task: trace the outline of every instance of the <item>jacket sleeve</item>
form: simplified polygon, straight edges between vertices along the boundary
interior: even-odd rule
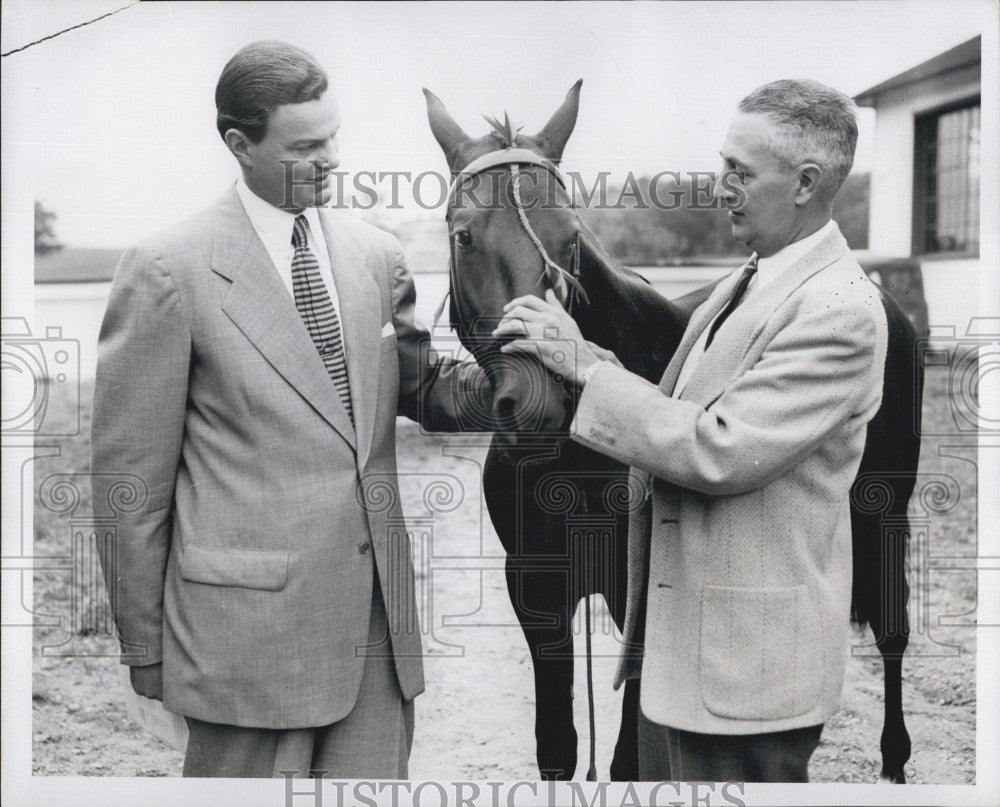
[[[173,280],[160,257],[150,250],[134,247],[123,256],[116,270],[99,339],[92,426],[92,484],[95,507],[108,505],[116,518],[116,539],[102,548],[101,561],[126,665],[145,665],[161,661],[164,580],[171,537],[174,490],[184,430],[191,342],[187,318]],[[129,479],[138,487],[138,507],[114,509],[114,487]]]
[[[884,322],[871,307],[862,304],[852,307],[824,309],[793,320],[776,335],[753,366],[731,381],[719,397],[706,408],[691,401],[666,396],[658,387],[606,361],[594,372],[583,391],[571,433],[581,443],[674,484],[711,495],[732,495],[762,487],[779,477],[853,417],[866,424],[880,406],[886,339]]]
[[[473,361],[460,361],[441,355],[432,347],[429,332],[414,316],[416,289],[401,250],[395,251],[392,287],[393,321],[397,337],[400,379],[398,413],[418,422],[429,431],[491,431],[492,387],[479,365]]]

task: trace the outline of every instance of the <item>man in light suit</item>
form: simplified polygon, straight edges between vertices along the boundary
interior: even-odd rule
[[[400,412],[434,429],[459,429],[477,398],[489,405],[490,389],[477,366],[449,364],[428,350],[427,333],[414,319],[415,288],[396,239],[341,212],[318,208],[331,202],[340,115],[325,72],[309,54],[282,42],[256,42],[237,52],[220,75],[216,93],[218,131],[241,168],[241,179],[206,210],[128,250],[117,268],[100,337],[92,432],[96,500],[106,496],[117,475],[138,474],[148,496],[146,507],[120,516],[116,542],[102,558],[126,663],[136,692],[162,700],[166,709],[185,716],[191,731],[183,768],[186,776],[266,776],[319,769],[336,778],[405,778],[413,728],[413,699],[424,687],[413,571],[396,488],[395,419]]]
[[[641,676],[640,769],[643,779],[807,781],[808,763],[825,722],[837,708],[847,655],[851,576],[849,491],[861,459],[868,421],[879,408],[888,334],[883,306],[830,216],[834,198],[851,167],[857,134],[853,104],[843,94],[812,81],[778,81],[759,88],[741,101],[721,153],[726,166],[715,191],[729,209],[733,236],[754,252],[746,266],[723,281],[694,315],[658,387],[593,354],[553,297],[513,300],[497,335],[544,337],[548,328],[575,342],[576,364],[557,361],[570,352],[560,339],[531,343],[549,367],[583,388],[571,432],[578,441],[629,464],[647,499],[630,521],[628,599],[624,651],[615,683]],[[522,350],[525,342],[512,342],[506,350]]]

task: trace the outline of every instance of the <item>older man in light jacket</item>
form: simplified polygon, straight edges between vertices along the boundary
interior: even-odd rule
[[[804,781],[824,723],[837,708],[848,649],[851,570],[849,491],[862,457],[867,423],[880,407],[888,328],[876,288],[868,281],[831,217],[832,203],[851,166],[857,137],[854,108],[847,96],[815,82],[785,80],[762,86],[741,101],[721,151],[725,166],[715,191],[728,209],[734,237],[753,251],[747,263],[721,283],[693,316],[680,346],[658,387],[595,355],[552,296],[514,299],[496,334],[541,338],[556,328],[561,338],[575,339],[574,352],[555,339],[530,342],[549,367],[583,388],[571,432],[579,442],[629,464],[649,499],[632,517],[629,534],[629,588],[624,651],[615,684],[641,674],[640,770],[644,779]],[[505,350],[522,350],[530,343],[516,339]],[[563,355],[575,352],[575,364],[567,367]]]

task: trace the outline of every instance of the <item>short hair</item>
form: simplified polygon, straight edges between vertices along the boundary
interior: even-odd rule
[[[815,162],[834,180],[829,191],[836,193],[851,170],[858,136],[855,104],[847,95],[816,81],[784,79],[765,84],[748,94],[738,105],[740,112],[765,114],[782,129],[785,136],[770,146],[778,157],[794,166],[808,159]]]
[[[257,143],[265,136],[270,113],[281,105],[306,102],[320,97],[328,88],[328,75],[313,56],[300,48],[284,42],[264,40],[251,43],[240,49],[225,66],[218,80],[215,96],[217,115],[216,125],[221,137],[225,138],[225,132],[233,127],[242,131],[251,142]]]

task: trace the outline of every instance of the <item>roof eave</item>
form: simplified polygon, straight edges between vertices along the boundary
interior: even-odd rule
[[[856,95],[853,99],[858,106],[873,107],[877,104],[879,98],[892,90],[912,83],[981,64],[981,36],[977,36]]]

